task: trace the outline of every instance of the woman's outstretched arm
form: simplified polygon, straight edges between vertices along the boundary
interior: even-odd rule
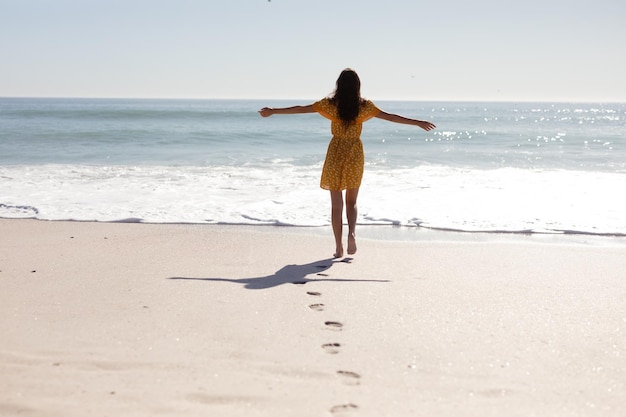
[[[275,114],[294,114],[315,113],[312,103],[311,105],[300,106],[296,106],[281,108],[275,108],[265,107],[258,111],[262,117],[268,117]]]
[[[395,114],[387,113],[381,110],[375,117],[396,123],[407,124],[417,126],[427,131],[434,129],[436,127],[433,123],[426,121],[419,120],[408,118]]]

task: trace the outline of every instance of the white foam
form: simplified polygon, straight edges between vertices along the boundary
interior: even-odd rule
[[[416,224],[429,227],[463,230],[518,231],[578,231],[592,233],[625,233],[626,223],[621,214],[626,207],[626,198],[618,190],[626,185],[626,176],[622,174],[596,173],[577,171],[532,171],[510,168],[490,170],[466,170],[457,168],[425,166],[403,172],[394,172],[393,186],[389,186],[389,175],[382,172],[370,172],[370,187],[376,191],[375,201],[368,201],[367,193],[362,194],[361,207],[369,209],[366,215],[368,219],[394,218],[398,224]]]
[[[137,219],[146,222],[261,224],[320,226],[330,224],[328,192],[318,188],[321,166],[293,166],[283,160],[270,165],[250,167],[80,166],[49,165],[41,166],[0,166],[0,217],[31,217],[54,220],[64,219],[110,221]],[[375,166],[367,166],[359,198],[359,224],[388,224],[474,231],[572,231],[603,234],[626,234],[626,198],[622,192],[626,187],[626,174],[556,170],[535,171],[512,168],[481,170],[424,165],[414,168],[390,170]]]

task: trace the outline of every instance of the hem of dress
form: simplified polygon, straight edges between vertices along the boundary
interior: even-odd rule
[[[350,189],[356,189],[360,188],[360,185],[356,187],[346,187],[338,189],[333,189],[329,187],[325,187],[320,185],[320,188],[329,191],[344,191]]]

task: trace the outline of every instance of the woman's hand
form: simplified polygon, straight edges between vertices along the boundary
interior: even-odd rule
[[[436,125],[430,122],[426,121],[421,121],[420,119],[417,124],[419,127],[427,131],[429,131],[437,127],[436,126]]]
[[[259,109],[259,114],[263,117],[268,117],[274,114],[274,110],[273,108],[265,107],[260,110]]]

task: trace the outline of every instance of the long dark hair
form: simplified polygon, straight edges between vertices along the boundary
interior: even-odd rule
[[[354,70],[348,68],[342,71],[336,82],[336,89],[330,100],[337,105],[339,118],[347,125],[354,121],[358,117],[360,106],[363,100],[360,95],[360,80],[357,74]]]

